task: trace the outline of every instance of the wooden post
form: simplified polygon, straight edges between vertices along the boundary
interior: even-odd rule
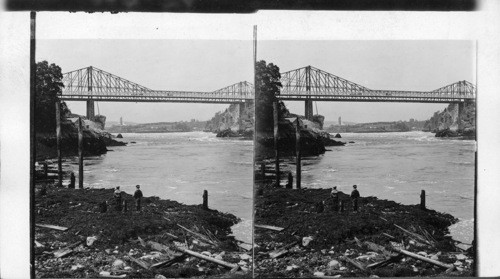
[[[286,187],[288,189],[292,189],[293,187],[293,176],[291,172],[289,172],[288,175],[288,179]]]
[[[45,179],[49,178],[48,177],[48,166],[47,162],[43,162],[44,178]]]
[[[204,190],[203,195],[203,209],[208,209],[208,191],[206,190]]]
[[[301,190],[301,146],[300,141],[301,143],[300,134],[300,130],[299,119],[297,116],[296,133],[296,188]]]
[[[75,176],[73,172],[71,172],[70,179],[70,183],[68,187],[69,188],[70,188],[74,189],[75,187]]]
[[[78,122],[78,144],[79,164],[79,188],[82,189],[83,189],[83,132],[82,121],[81,117],[79,117]]]
[[[423,190],[421,191],[420,200],[421,198],[420,205],[421,209],[425,210],[426,208],[426,201],[425,190]]]
[[[61,121],[60,106],[60,102],[56,100],[56,131],[57,145],[58,165],[58,187],[62,187],[62,164],[61,143]]]
[[[275,162],[276,180],[276,184],[279,188],[280,182],[280,177],[279,158],[278,141],[279,133],[278,124],[279,120],[278,113],[278,101],[273,102],[273,108],[274,136],[274,140],[275,158]]]

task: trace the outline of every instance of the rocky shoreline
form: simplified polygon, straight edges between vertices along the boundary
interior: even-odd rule
[[[231,226],[238,222],[238,218],[233,215],[204,208],[200,205],[185,205],[174,201],[161,199],[157,197],[144,197],[142,211],[135,211],[133,207],[133,199],[131,195],[123,193],[123,200],[128,201],[129,211],[117,210],[113,200],[113,189],[72,189],[55,187],[52,182],[36,182],[35,211],[35,246],[34,250],[36,278],[95,278],[99,277],[116,278],[212,277],[251,277],[251,257],[247,247],[230,236]],[[199,254],[207,258],[202,259],[189,253]],[[107,202],[107,210],[103,213],[103,204]],[[43,225],[56,226],[51,228]]]
[[[118,146],[124,146],[128,143],[121,141],[115,140],[111,134],[103,130],[86,125],[83,130],[83,156],[93,156],[105,154],[108,150],[107,147]],[[69,120],[65,120],[61,125],[61,152],[63,157],[74,156],[78,156],[78,129],[77,124]],[[35,140],[36,150],[36,159],[40,160],[58,157],[57,156],[57,140],[55,132],[49,133],[36,134]],[[88,121],[90,123],[94,122]]]
[[[448,227],[458,220],[452,216],[429,209],[421,209],[419,205],[403,205],[392,201],[379,199],[375,197],[361,197],[359,212],[353,212],[348,194],[340,192],[340,200],[344,200],[345,212],[336,211],[329,196],[331,189],[286,189],[278,187],[268,178],[261,177],[256,171],[255,221],[255,274],[257,278],[294,277],[334,278],[341,277],[385,277],[408,276],[474,276],[474,249],[462,250],[448,234]],[[423,257],[418,259],[405,253]],[[431,261],[438,262],[432,265]]]

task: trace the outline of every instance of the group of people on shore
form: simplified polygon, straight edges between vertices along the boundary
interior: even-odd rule
[[[113,194],[113,197],[115,201],[115,207],[116,211],[122,211],[122,210],[126,211],[127,209],[127,205],[126,201],[122,201],[122,191],[120,190],[120,186],[117,186]],[[136,190],[134,193],[135,207],[136,211],[140,211],[141,209],[141,200],[143,196],[142,192],[140,189],[140,185],[136,185]]]
[[[337,186],[334,186],[330,194],[330,198],[332,199],[333,206],[333,210],[336,211],[343,211],[344,209],[344,201],[339,199],[339,191],[337,190]],[[355,212],[359,211],[358,210],[358,201],[360,197],[359,191],[357,189],[357,185],[353,185],[353,189],[350,196],[351,201],[353,210]]]

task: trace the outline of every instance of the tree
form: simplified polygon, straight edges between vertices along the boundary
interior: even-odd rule
[[[268,132],[273,130],[273,102],[277,100],[277,95],[279,95],[282,85],[280,81],[281,76],[279,71],[279,67],[271,63],[268,64],[263,60],[256,62],[256,82],[255,86],[256,90],[256,97],[255,95],[256,103],[255,111],[256,131],[259,132]]]
[[[64,86],[62,82],[62,76],[61,68],[55,64],[50,64],[46,61],[36,63],[35,105],[35,117],[34,124],[36,133],[45,132],[55,132],[56,123],[55,110],[55,104]],[[69,111],[66,105],[63,103],[61,111],[63,115]]]

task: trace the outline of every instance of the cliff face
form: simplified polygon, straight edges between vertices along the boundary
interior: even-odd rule
[[[108,151],[106,147],[109,146],[116,146],[127,145],[125,143],[113,140],[111,134],[99,128],[104,124],[101,122],[96,122],[88,120],[82,117],[84,122],[83,125],[83,144],[84,156],[89,156],[105,154]],[[70,118],[63,120],[61,124],[61,151],[63,157],[78,155],[78,120],[77,115],[72,114]],[[57,140],[55,131],[52,133],[46,133],[36,134],[36,147],[37,159],[54,158],[57,156]]]
[[[252,133],[253,135],[254,125],[254,102],[248,102],[241,106],[238,104],[232,104],[223,112],[218,112],[212,119],[208,121],[205,127],[206,131],[216,132],[218,133],[222,131],[231,131],[235,133],[238,132],[247,134]],[[240,115],[240,109],[242,110]]]
[[[323,125],[324,117],[319,115],[315,115],[312,121],[306,120],[303,116],[299,116],[300,134],[301,141],[300,148],[302,156],[317,156],[326,152],[326,146],[343,146],[345,143],[333,140],[329,134],[321,129]],[[280,120],[278,126],[279,133],[278,146],[281,156],[294,156],[296,148],[296,127],[297,115],[293,114],[289,114],[286,118]],[[268,158],[274,156],[274,138],[273,134],[269,133],[267,134],[258,134],[256,138],[256,156],[257,160]]]
[[[471,137],[475,137],[476,121],[475,103],[470,102],[464,104],[461,120],[461,125],[459,125],[459,104],[451,104],[441,112],[435,112],[431,119],[427,121],[424,127],[424,130],[435,132],[437,137],[458,137],[462,136]]]

